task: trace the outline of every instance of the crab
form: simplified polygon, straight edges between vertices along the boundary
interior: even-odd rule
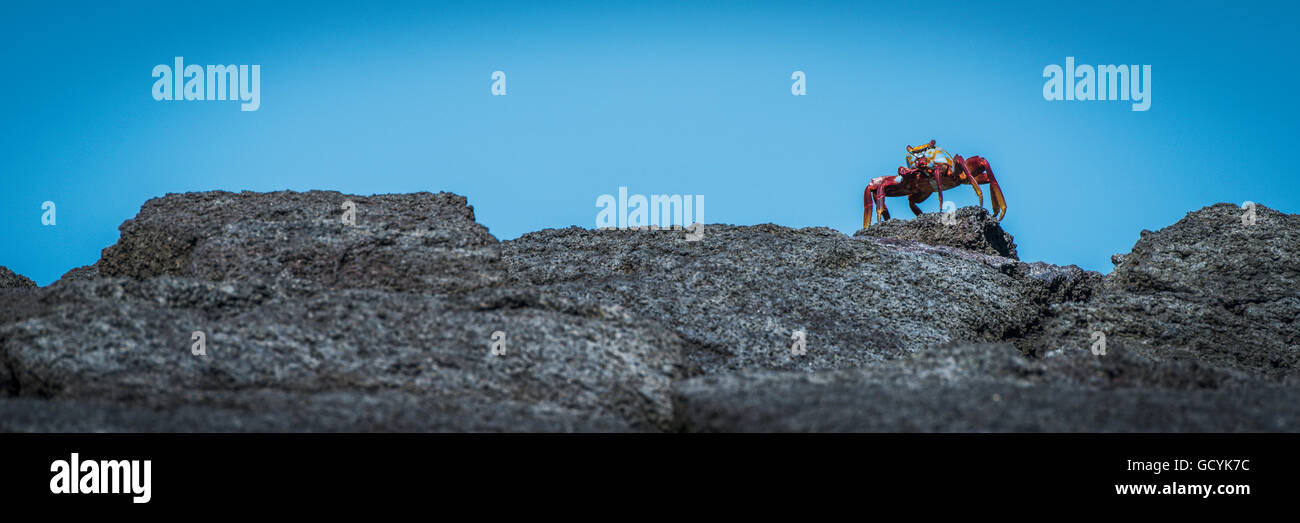
[[[915,146],[907,146],[906,167],[899,167],[897,175],[873,178],[864,191],[864,204],[863,227],[868,228],[872,222],[873,202],[875,209],[875,221],[880,222],[891,219],[885,204],[885,197],[907,196],[910,209],[918,216],[923,213],[917,204],[926,200],[933,193],[938,193],[940,209],[943,209],[943,190],[953,188],[963,184],[970,184],[979,198],[979,205],[983,207],[983,191],[979,188],[980,183],[989,185],[991,203],[995,220],[999,221],[1006,215],[1006,205],[1001,189],[987,160],[979,156],[964,159],[959,155],[952,155],[937,146],[934,139],[926,144]]]

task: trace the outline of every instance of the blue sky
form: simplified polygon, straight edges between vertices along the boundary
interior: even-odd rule
[[[1289,213],[1300,212],[1300,187],[1287,163],[1300,120],[1291,93],[1297,81],[1294,4],[1096,2],[1076,5],[1007,3],[731,2],[519,2],[217,5],[125,2],[123,6],[52,3],[6,6],[0,29],[5,119],[0,131],[0,221],[4,235],[0,263],[45,285],[73,267],[93,263],[145,200],[174,191],[325,189],[361,194],[444,190],[466,195],[481,221],[501,240],[546,227],[595,226],[596,198],[626,185],[631,193],[705,194],[707,223],[829,226],[850,234],[861,225],[861,191],[870,178],[895,172],[906,146],[934,139],[953,153],[986,156],[1000,179],[1010,207],[1003,225],[1015,236],[1021,257],[1109,272],[1111,253],[1128,251],[1142,229],[1159,229],[1208,204],[1252,200]],[[261,109],[242,113],[237,102],[159,102],[151,98],[152,68],[179,56],[197,64],[260,64]],[[1125,101],[1044,101],[1042,70],[1071,56],[1080,64],[1152,65],[1151,110],[1135,113]],[[491,96],[491,72],[507,73],[507,96]],[[41,225],[41,203],[57,203],[57,226]],[[792,96],[790,75],[804,70],[808,95]],[[962,206],[976,203],[972,190],[946,192]],[[895,217],[911,217],[902,198],[888,202]],[[937,211],[934,198],[921,208]]]

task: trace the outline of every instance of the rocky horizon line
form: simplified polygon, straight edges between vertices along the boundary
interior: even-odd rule
[[[848,235],[827,227],[705,225],[701,239],[671,230],[545,229],[500,241],[478,223],[465,197],[446,192],[356,196],[330,191],[206,192],[153,197],[119,227],[121,237],[93,264],[73,269],[46,287],[0,267],[0,431],[1048,431],[1300,431],[1300,293],[1300,217],[1258,205],[1248,221],[1236,204],[1208,205],[1157,231],[1143,231],[1130,252],[1114,255],[1112,273],[1019,260],[1014,239],[980,207],[890,221]]]

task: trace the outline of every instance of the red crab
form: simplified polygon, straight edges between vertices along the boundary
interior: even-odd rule
[[[988,162],[979,155],[964,159],[959,155],[951,155],[936,146],[933,139],[927,144],[907,148],[906,167],[898,167],[898,175],[873,178],[864,191],[864,205],[863,228],[870,226],[874,201],[876,221],[882,222],[891,218],[885,204],[885,197],[907,196],[910,209],[918,216],[923,213],[916,204],[923,201],[933,193],[939,193],[940,210],[943,206],[943,191],[967,183],[974,189],[982,206],[984,196],[978,184],[989,184],[994,217],[998,221],[1006,214],[1005,199]]]

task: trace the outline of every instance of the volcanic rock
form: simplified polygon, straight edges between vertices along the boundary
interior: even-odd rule
[[[1146,232],[1110,275],[1016,258],[1014,241],[981,209],[961,208],[950,225],[936,215],[886,223],[850,237],[826,228],[708,225],[698,240],[681,231],[548,229],[500,243],[479,223],[464,198],[449,193],[365,196],[312,192],[172,194],[148,201],[96,264],[70,271],[45,289],[0,270],[0,329],[0,431],[1300,431],[1296,373],[1300,218],[1259,206],[1256,223],[1243,223],[1235,205],[1209,206],[1160,231]],[[344,201],[355,203],[355,223],[343,221]]]

